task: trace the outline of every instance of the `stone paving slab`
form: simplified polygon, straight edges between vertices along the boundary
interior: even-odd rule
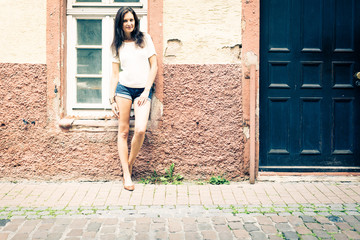
[[[67,182],[63,183],[25,182],[14,183],[8,182],[0,182],[0,207],[5,207],[20,206],[24,207],[35,206],[53,207],[80,206],[118,206],[133,205],[137,206],[158,205],[251,205],[308,204],[335,204],[356,203],[360,202],[360,182],[353,181],[348,183],[329,182],[260,182],[252,185],[247,182],[235,183],[228,185],[198,185],[192,184],[176,185],[150,185],[136,184],[135,191],[131,192],[123,190],[122,182]]]

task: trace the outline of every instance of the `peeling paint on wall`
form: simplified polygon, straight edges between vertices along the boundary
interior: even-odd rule
[[[248,67],[252,65],[255,65],[258,70],[258,57],[255,53],[251,52],[247,52],[246,55],[245,61],[245,65]]]
[[[250,128],[248,126],[244,126],[246,127],[243,127],[243,132],[247,139],[251,138],[250,137]]]
[[[167,41],[167,45],[166,47],[164,56],[167,57],[176,57],[176,53],[181,49],[182,45],[182,44],[181,40],[177,39],[170,39]]]
[[[240,63],[241,59],[241,55],[242,45],[240,44],[236,44],[233,46],[224,46],[222,49],[223,53],[231,57],[230,62],[233,63]]]
[[[165,50],[164,63],[179,64],[221,64],[238,63],[241,61],[237,57],[237,52],[225,48],[241,44],[241,24],[241,19],[242,5],[241,1],[235,0],[220,0],[216,1],[200,0],[195,1],[191,0],[176,1],[170,0],[164,0],[164,44],[170,39],[176,39],[181,40],[181,48],[176,48],[175,57],[169,46],[164,46]]]

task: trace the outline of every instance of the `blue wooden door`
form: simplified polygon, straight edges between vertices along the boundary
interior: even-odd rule
[[[356,84],[355,73],[360,71],[360,0],[261,0],[260,31],[260,160],[260,168],[266,170],[321,169],[359,169],[360,165],[360,89]]]

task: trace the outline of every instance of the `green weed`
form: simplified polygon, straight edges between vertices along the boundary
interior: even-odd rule
[[[216,209],[221,210],[223,210],[223,207],[220,207],[219,204],[216,208]]]
[[[301,205],[299,207],[299,212],[304,213],[304,207],[305,206]]]
[[[285,235],[283,233],[279,232],[275,235],[283,239],[285,239]]]
[[[163,175],[158,174],[154,169],[154,171],[151,176],[149,176],[145,178],[141,178],[140,183],[145,184],[171,184],[178,185],[182,184],[182,182],[184,178],[182,175],[174,173],[175,169],[175,165],[176,164],[172,163],[169,169],[165,169],[165,174]]]
[[[213,185],[230,184],[230,182],[221,176],[214,176],[210,178],[209,183]]]
[[[196,183],[194,184],[199,185],[205,185],[205,182],[201,180],[199,180],[194,182]]]
[[[237,209],[232,205],[230,205],[230,207],[232,211],[232,213],[234,216],[239,213],[238,209]]]

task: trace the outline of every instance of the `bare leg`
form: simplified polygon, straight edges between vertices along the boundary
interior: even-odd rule
[[[129,123],[131,107],[132,101],[131,100],[119,97],[116,97],[116,101],[118,106],[119,112],[118,136],[118,150],[121,163],[123,172],[124,186],[129,186],[133,185],[129,171],[128,158],[128,146],[127,142],[129,131]]]
[[[137,156],[144,141],[145,134],[150,110],[150,101],[147,101],[144,105],[139,107],[136,100],[135,100],[134,104],[135,118],[135,125],[134,134],[131,143],[131,149],[129,157],[129,168],[131,173],[132,171],[132,167],[135,161],[136,156]]]

